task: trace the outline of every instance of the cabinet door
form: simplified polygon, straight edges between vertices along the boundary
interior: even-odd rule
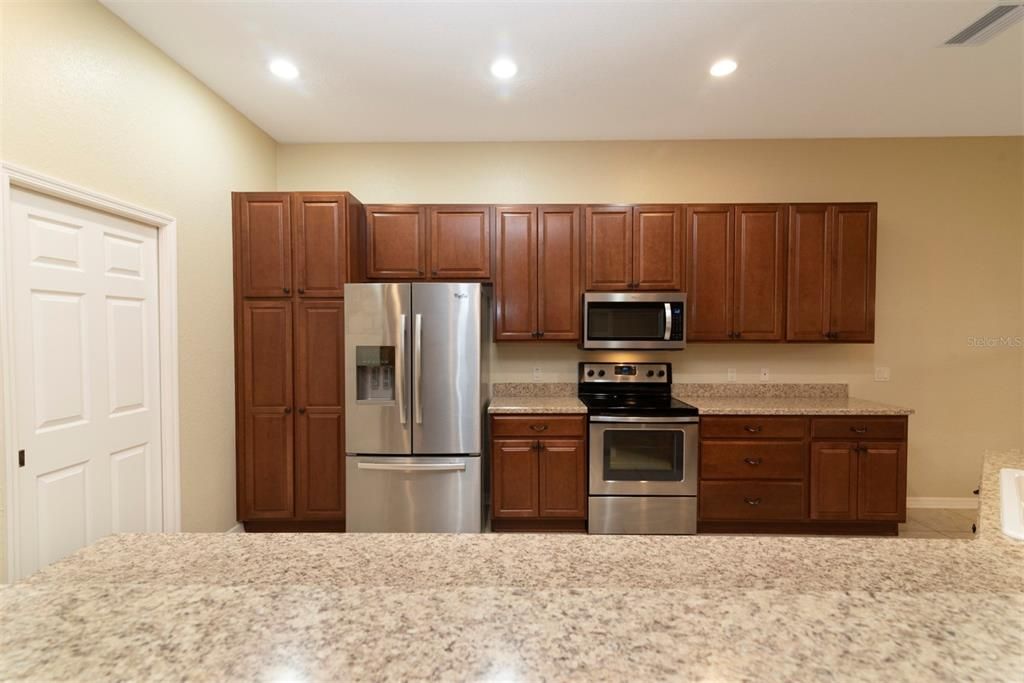
[[[586,252],[585,273],[585,289],[589,291],[596,290],[620,291],[632,288],[633,278],[632,262],[633,258],[632,244],[633,222],[632,207],[616,206],[592,206],[585,209],[585,248]]]
[[[587,491],[585,454],[582,440],[563,440],[545,439],[540,441],[539,464],[539,514],[543,517],[570,518],[584,518],[586,513]]]
[[[537,442],[526,440],[494,440],[492,449],[493,483],[492,497],[493,517],[498,518],[511,518],[538,517],[538,454],[533,445]]]
[[[640,206],[634,208],[633,219],[633,281],[636,289],[647,290],[682,290],[684,279],[685,248],[681,235],[680,208],[673,206]]]
[[[496,207],[495,335],[495,341],[533,339],[538,329],[537,314],[537,210],[532,207]]]
[[[243,462],[245,486],[242,509],[245,519],[279,519],[292,517],[294,510],[293,452],[292,303],[287,301],[262,302],[247,301],[243,303],[243,407],[244,429]]]
[[[687,295],[688,317],[687,339],[694,341],[726,340],[731,338],[732,324],[733,210],[731,206],[687,206],[687,222],[689,265]]]
[[[346,199],[344,194],[302,194],[295,195],[294,202],[295,252],[295,284],[298,295],[306,297],[343,297],[344,285],[348,278],[347,220]]]
[[[296,514],[301,519],[344,519],[345,468],[344,411],[344,383],[343,340],[344,310],[342,301],[316,301],[296,304],[295,338],[296,470]]]
[[[291,203],[290,195],[283,193],[249,193],[236,195],[235,211],[240,257],[241,292],[243,297],[281,297],[290,295],[292,287],[292,248]]]
[[[905,442],[864,442],[860,444],[858,474],[858,519],[865,520],[894,521],[904,522],[906,515],[906,469],[907,463]]]
[[[732,330],[736,339],[774,341],[783,339],[783,312],[785,301],[785,269],[786,241],[784,209],[781,205],[737,206],[735,211],[733,315]]]
[[[426,276],[426,257],[427,245],[425,212],[420,206],[381,206],[366,206],[366,266],[368,279],[396,280],[421,279]]]
[[[538,332],[543,340],[579,341],[580,332],[580,232],[578,207],[540,207],[538,217],[537,264]]]
[[[490,206],[453,206],[449,207],[431,207],[430,212],[430,274],[432,278],[445,279],[489,279],[491,275],[490,262]]]
[[[834,339],[841,341],[874,341],[875,264],[876,248],[876,205],[859,205],[838,205],[834,209],[832,245],[834,265],[831,290],[830,329]]]
[[[842,442],[813,442],[811,448],[810,483],[810,518],[821,520],[852,520],[857,518],[858,474],[858,452],[856,443]]]
[[[831,272],[831,251],[829,241],[830,209],[824,204],[790,206],[788,231],[787,315],[786,338],[791,341],[822,341],[827,339]]]

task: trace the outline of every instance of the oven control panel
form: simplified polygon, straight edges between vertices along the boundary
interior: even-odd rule
[[[588,363],[584,362],[579,364],[579,383],[620,383],[624,382],[639,383],[671,383],[671,363]]]

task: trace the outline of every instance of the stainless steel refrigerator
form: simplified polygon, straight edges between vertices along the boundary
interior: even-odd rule
[[[345,285],[346,428],[346,530],[360,532],[481,532],[483,518],[482,495],[483,408],[488,392],[485,367],[489,317],[487,289],[476,283],[384,283]]]

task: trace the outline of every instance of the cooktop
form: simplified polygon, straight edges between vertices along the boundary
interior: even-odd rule
[[[630,415],[654,417],[685,416],[698,416],[698,408],[671,397],[671,363],[601,363],[581,362],[579,366],[578,397],[587,407],[589,415]]]

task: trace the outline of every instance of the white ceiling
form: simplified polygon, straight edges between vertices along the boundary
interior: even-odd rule
[[[942,47],[942,42],[995,6],[987,0],[846,0],[719,2],[159,2],[104,0],[104,4],[280,142],[531,140],[1003,135],[1024,135],[1024,32],[1020,23],[979,47]],[[519,76],[500,84],[488,72],[492,59],[507,54],[519,64]],[[286,56],[302,70],[298,80],[283,82],[267,72],[269,59]],[[711,63],[724,55],[736,59],[740,69],[730,77],[716,80],[707,73]]]

